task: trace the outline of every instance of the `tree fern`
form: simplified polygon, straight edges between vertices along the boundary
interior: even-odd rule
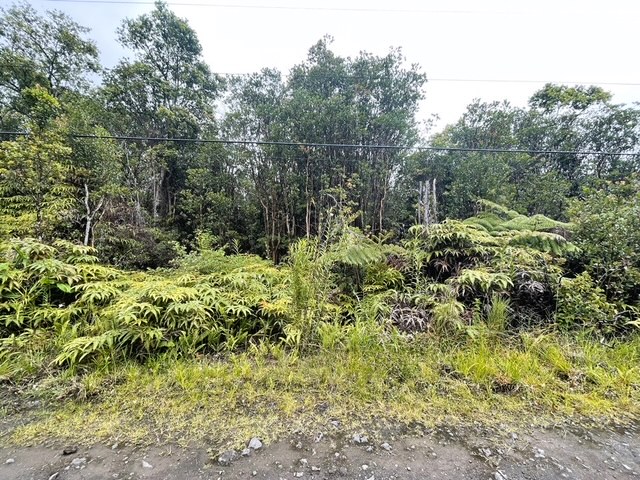
[[[514,286],[513,282],[509,276],[503,273],[489,271],[483,268],[477,268],[475,269],[465,269],[461,271],[459,275],[448,280],[448,282],[455,286],[463,295],[468,293],[475,292],[486,294],[493,292],[505,292]]]

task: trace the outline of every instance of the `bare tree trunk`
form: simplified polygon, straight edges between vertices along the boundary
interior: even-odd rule
[[[86,214],[85,219],[86,220],[85,227],[84,244],[85,246],[89,245],[89,240],[90,242],[93,226],[93,221],[95,216],[101,209],[105,198],[101,198],[98,204],[94,210],[91,210],[89,188],[87,183],[84,183],[85,196],[84,201],[86,210]]]
[[[422,207],[421,209],[422,201],[422,183],[420,180],[418,183],[418,192],[417,213],[417,224],[422,224]]]
[[[85,233],[83,245],[88,247],[90,236],[90,234],[92,226],[92,220],[90,216],[87,216],[86,218]]]
[[[382,232],[383,230],[383,222],[384,218],[385,204],[388,192],[388,181],[385,177],[385,182],[382,188],[382,194],[380,199],[379,218],[379,231]]]
[[[418,223],[428,227],[433,224],[437,223],[437,208],[436,185],[436,180],[435,177],[432,181],[428,180],[422,181],[419,182],[418,195]]]
[[[436,178],[433,179],[432,194],[432,205],[433,219],[433,223],[437,223],[438,222],[437,215],[437,206],[436,185]]]
[[[140,197],[140,192],[136,188],[135,199],[135,222],[136,226],[141,226],[143,223],[143,218],[142,205]]]
[[[157,222],[159,215],[159,209],[161,201],[161,195],[162,185],[164,181],[167,171],[162,167],[162,168],[158,175],[154,174],[153,178],[154,178],[152,187],[153,191],[153,202],[152,209],[154,222]]]
[[[424,184],[423,200],[425,225],[428,227],[431,225],[430,206],[430,184],[427,180]]]
[[[309,191],[309,160],[307,156],[306,165],[305,192],[306,202],[306,216],[305,220],[306,224],[306,237],[309,238],[311,231],[311,201]]]

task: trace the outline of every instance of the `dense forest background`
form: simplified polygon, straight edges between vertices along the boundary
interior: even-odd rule
[[[473,102],[459,121],[432,135],[415,117],[429,83],[418,65],[408,65],[398,49],[381,58],[364,52],[354,58],[341,58],[331,51],[331,40],[325,37],[309,49],[308,57],[285,74],[269,68],[249,76],[219,76],[204,63],[196,32],[160,2],[152,13],[124,22],[116,37],[132,54],[109,71],[99,66],[97,49],[87,30],[62,13],[53,11],[42,17],[26,3],[3,10],[0,25],[0,127],[4,132],[27,132],[29,136],[2,134],[0,182],[2,236],[34,236],[41,239],[64,238],[97,247],[102,260],[128,269],[165,266],[176,253],[174,241],[192,249],[197,233],[207,233],[219,246],[232,242],[240,251],[260,253],[278,261],[295,238],[315,235],[322,228],[323,212],[339,204],[357,213],[353,224],[368,232],[402,234],[419,219],[419,184],[430,184],[436,218],[465,218],[477,212],[477,199],[490,200],[525,214],[541,214],[568,221],[572,202],[609,181],[620,182],[638,170],[639,107],[613,104],[609,93],[597,87],[548,85],[533,94],[526,109],[503,102]],[[262,144],[216,143],[220,139],[258,141]],[[452,150],[428,151],[411,148],[427,144]],[[401,148],[371,148],[366,145],[386,145]],[[297,143],[335,146],[292,146]],[[200,139],[195,143],[170,139]]]
[[[106,352],[117,340],[129,354],[181,346],[186,350],[241,344],[251,337],[286,338],[297,344],[314,335],[364,319],[372,325],[390,321],[402,330],[421,331],[433,324],[467,326],[497,311],[501,328],[537,325],[578,326],[610,336],[637,326],[640,289],[640,107],[613,103],[611,95],[599,87],[545,85],[522,109],[505,102],[473,102],[457,122],[434,134],[416,119],[429,79],[395,48],[382,58],[365,52],[348,59],[331,52],[331,38],[323,38],[310,48],[306,59],[285,74],[269,68],[251,75],[221,77],[205,65],[196,33],[159,1],[151,13],[124,21],[116,37],[132,54],[108,71],[102,68],[88,31],[61,12],[38,13],[26,3],[0,10],[0,252],[0,286],[3,335],[11,342],[17,332],[32,335],[43,325],[57,340],[61,363],[87,352]],[[128,275],[126,271],[164,269],[151,272]]]

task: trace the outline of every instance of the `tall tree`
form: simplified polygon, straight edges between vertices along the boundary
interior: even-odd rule
[[[66,145],[62,136],[64,130],[60,120],[61,108],[59,102],[42,87],[25,88],[21,94],[25,103],[31,105],[31,111],[27,112],[31,118],[38,119],[28,122],[29,134],[12,141],[0,142],[0,218],[1,222],[0,236],[35,236],[40,239],[50,239],[62,236],[70,230],[75,204],[75,189],[70,181],[72,171],[69,159],[72,150]]]
[[[596,152],[601,151],[616,153],[627,153],[636,151],[640,134],[640,108],[633,106],[618,105],[611,102],[612,95],[599,87],[576,87],[548,84],[530,98],[530,113],[533,118],[534,128],[522,136],[522,142],[533,148],[553,150]],[[628,161],[624,156],[584,154],[557,154],[550,158],[556,171],[565,179],[571,183],[572,194],[577,194],[586,178],[594,175],[600,178],[607,178],[611,175],[625,176],[637,170],[637,163]]]
[[[461,152],[457,151],[424,154],[422,163],[408,170],[410,176],[425,176],[437,178],[440,186],[439,197],[443,211],[446,215],[463,218],[473,214],[476,202],[480,197],[504,204],[530,214],[540,213],[557,218],[566,218],[567,198],[580,194],[581,187],[595,178],[608,179],[621,179],[638,169],[638,158],[616,154],[636,152],[640,133],[640,108],[611,104],[611,95],[598,87],[574,87],[547,85],[531,97],[528,108],[516,108],[505,102],[484,103],[476,99],[467,109],[460,120],[432,138],[432,143],[445,147],[530,150],[542,153]],[[613,153],[613,155],[591,153],[600,151]]]
[[[91,75],[99,72],[98,51],[94,42],[85,38],[89,30],[73,21],[70,17],[59,11],[49,11],[44,15],[40,15],[33,7],[26,3],[20,3],[6,9],[0,7],[0,95],[1,121],[3,125],[17,126],[20,120],[15,114],[26,114],[25,107],[19,102],[21,93],[24,89],[34,87],[38,85],[50,91],[58,99],[68,90],[79,91],[89,87]]]
[[[77,219],[82,232],[81,237],[85,245],[95,246],[95,230],[106,214],[115,207],[114,203],[125,203],[129,193],[123,184],[123,150],[114,139],[107,138],[111,134],[106,128],[109,124],[107,113],[99,99],[85,95],[68,95],[63,106],[65,126],[69,132],[95,136],[96,138],[69,137],[67,141],[71,149],[70,161],[73,168],[73,183],[78,191],[78,210]],[[102,243],[98,240],[98,246]]]
[[[220,82],[201,59],[202,49],[196,34],[187,22],[170,11],[165,3],[157,2],[154,10],[135,19],[126,19],[118,33],[119,42],[134,52],[135,60],[123,59],[106,77],[104,92],[107,105],[120,118],[121,132],[141,136],[173,138],[198,136],[204,127],[213,123],[213,101],[220,90]],[[130,187],[137,191],[136,202],[138,211],[145,204],[156,224],[162,219],[170,221],[174,215],[179,191],[184,183],[187,164],[192,157],[195,147],[178,143],[157,145],[152,142],[145,145],[129,145],[127,159],[127,180]]]
[[[274,145],[245,149],[244,156],[263,211],[265,234],[269,250],[276,256],[279,248],[286,246],[289,238],[318,233],[326,207],[343,202],[354,205],[359,214],[358,225],[378,232],[389,226],[388,207],[397,173],[404,157],[403,153],[365,148],[340,147],[335,144],[364,145],[377,144],[413,145],[418,140],[415,116],[426,79],[416,65],[404,66],[404,58],[398,49],[381,58],[363,52],[357,58],[342,58],[330,50],[331,39],[327,37],[312,46],[305,61],[292,69],[285,82],[276,71],[264,71],[260,74],[237,80],[233,89],[231,110],[226,119],[227,130],[233,135],[269,141],[334,144],[330,147],[296,148]]]

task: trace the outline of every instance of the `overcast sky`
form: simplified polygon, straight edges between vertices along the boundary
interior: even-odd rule
[[[418,63],[430,79],[420,117],[424,119],[435,113],[441,117],[438,127],[456,120],[475,97],[485,100],[508,100],[517,105],[525,105],[528,97],[544,83],[471,82],[437,80],[442,79],[545,81],[569,82],[640,83],[640,68],[638,64],[640,1],[634,0],[542,0],[530,1],[470,0],[438,1],[422,0],[178,0],[168,3],[174,12],[187,20],[197,33],[203,46],[204,58],[214,72],[253,72],[265,67],[276,67],[285,72],[293,65],[303,60],[309,47],[327,33],[335,38],[333,49],[342,56],[355,56],[362,50],[384,56],[391,47],[401,47],[409,63]],[[115,31],[125,17],[134,17],[152,9],[152,5],[117,3],[73,3],[68,1],[32,0],[32,4],[40,9],[59,9],[70,15],[79,23],[92,29],[91,36],[97,41],[103,65],[112,67],[124,53],[115,41]],[[601,85],[614,94],[614,102],[628,103],[640,100],[640,85]],[[1,4],[10,4],[10,0],[0,0]]]

